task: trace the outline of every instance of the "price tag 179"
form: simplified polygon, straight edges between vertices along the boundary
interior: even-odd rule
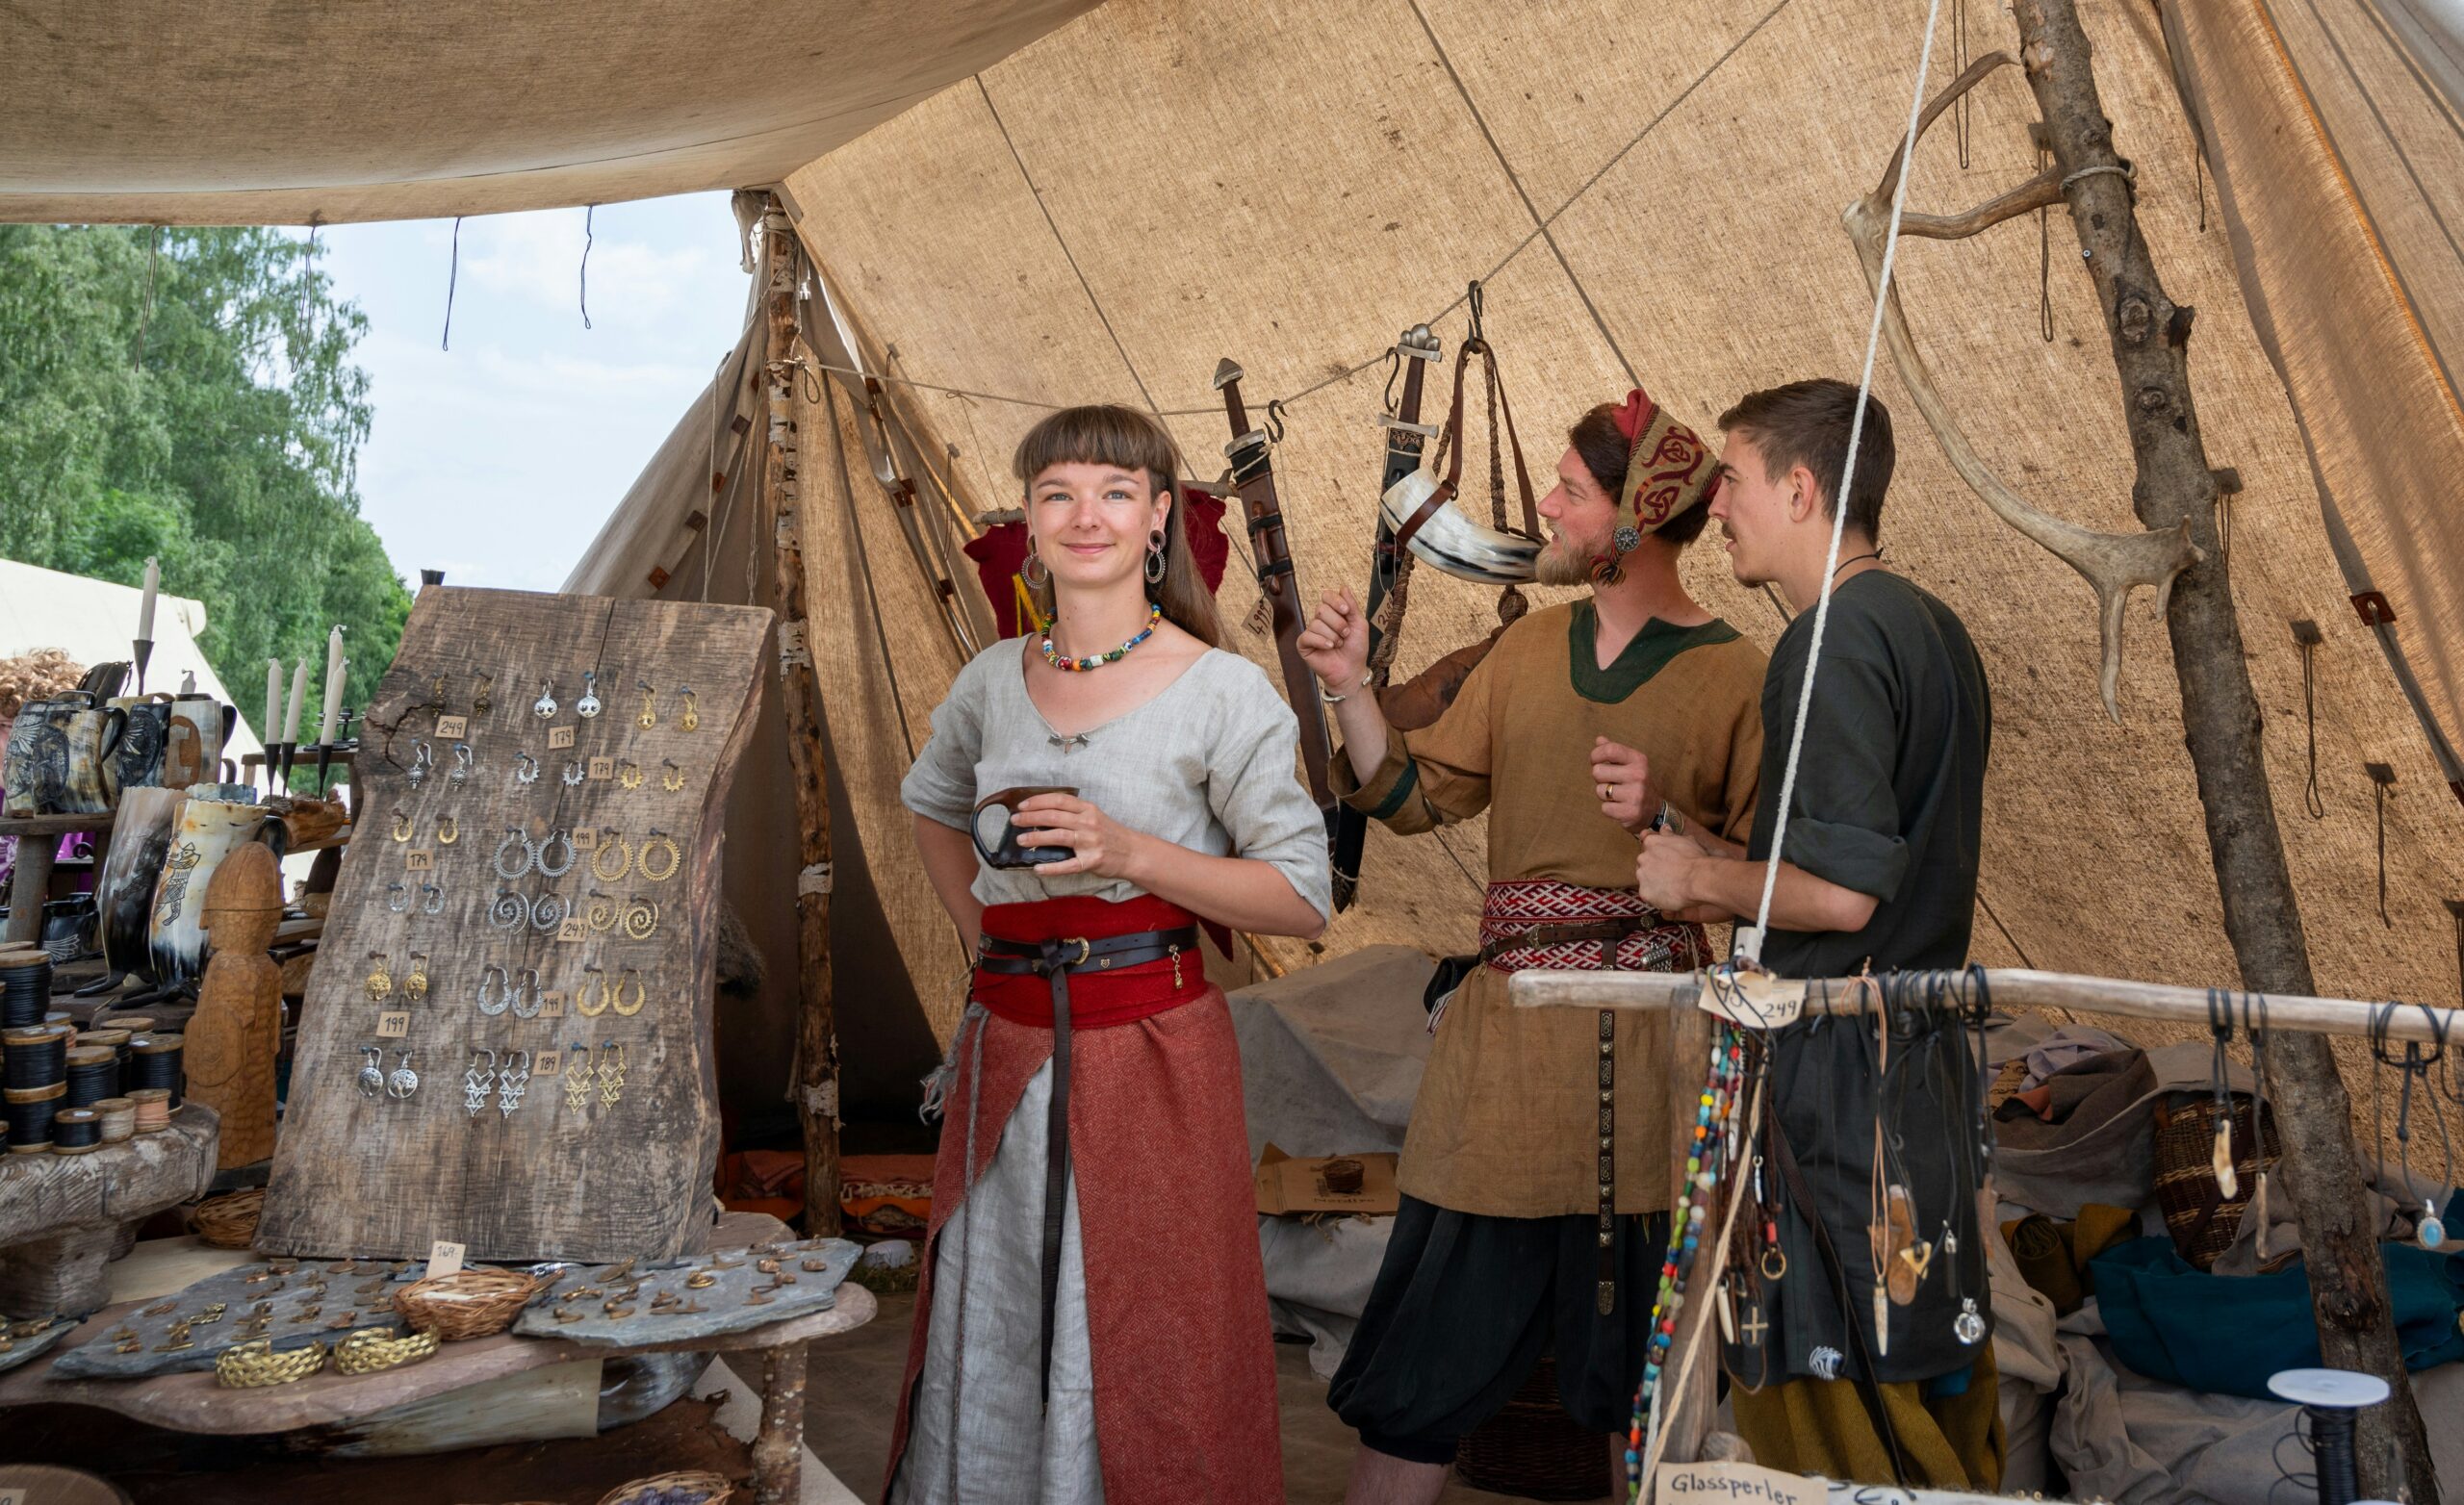
[[[587,763],[587,776],[591,780],[604,781],[614,778],[614,759],[608,756],[592,756]]]
[[[552,750],[561,750],[574,748],[576,739],[576,728],[569,726],[549,728],[548,745]]]
[[[405,854],[405,870],[413,872],[428,872],[433,870],[434,862],[434,852],[429,849],[410,849]]]

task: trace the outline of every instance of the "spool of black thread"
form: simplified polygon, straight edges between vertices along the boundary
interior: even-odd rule
[[[48,1008],[53,966],[47,955],[35,954],[0,961],[0,1028],[18,1028],[39,1024]]]
[[[110,1047],[124,1073],[130,1053],[128,1044],[132,1032],[122,1029],[106,1028],[81,1031],[77,1036],[77,1048],[93,1047]]]
[[[65,1026],[37,1025],[0,1033],[0,1081],[7,1088],[24,1091],[63,1083],[69,1032]]]
[[[116,1053],[109,1046],[81,1046],[67,1052],[65,1065],[66,1104],[71,1109],[85,1109],[99,1101],[119,1095],[121,1072]]]
[[[169,1093],[168,1107],[175,1111],[182,1104],[184,1038],[180,1033],[163,1033],[133,1037],[130,1043],[130,1067],[124,1083],[125,1087],[164,1089]]]
[[[60,1110],[53,1117],[52,1141],[53,1153],[83,1153],[100,1146],[99,1115],[88,1108],[72,1108]]]
[[[2313,1405],[2305,1407],[2316,1449],[2316,1476],[2321,1505],[2351,1505],[2358,1493],[2356,1444],[2357,1413],[2350,1409]]]
[[[51,1149],[52,1119],[64,1101],[65,1088],[64,1084],[36,1089],[10,1089],[5,1091],[5,1114],[9,1127],[8,1142],[11,1154],[45,1154]]]

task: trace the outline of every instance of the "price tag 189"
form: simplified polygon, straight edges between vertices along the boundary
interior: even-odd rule
[[[534,1052],[532,1069],[534,1077],[552,1077],[560,1074],[563,1052],[557,1048]]]

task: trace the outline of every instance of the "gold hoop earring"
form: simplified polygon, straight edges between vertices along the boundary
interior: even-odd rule
[[[680,866],[680,853],[676,843],[661,831],[654,829],[640,846],[637,865],[643,877],[653,882],[663,882],[673,878]],[[654,847],[663,852],[666,859],[663,869],[654,871],[650,860]]]
[[[617,1015],[629,1017],[638,1014],[646,1005],[646,988],[635,970],[628,967],[620,977],[614,992],[607,996]],[[631,979],[631,1001],[629,1008],[624,996],[624,979]]]
[[[398,808],[394,813],[393,822],[390,834],[393,841],[397,843],[406,843],[414,832],[413,823],[405,812]]]
[[[684,786],[685,778],[683,771],[671,760],[663,760],[661,781],[662,788],[669,792],[680,792]]]
[[[603,830],[600,845],[592,859],[591,870],[602,882],[613,883],[621,880],[632,864],[631,851],[616,831]],[[611,868],[609,860],[612,854],[614,859]]]
[[[584,968],[585,978],[574,996],[577,1009],[581,1016],[596,1018],[605,1011],[608,1001],[604,989],[604,977],[602,967],[591,965]],[[597,1003],[593,1001],[593,977],[598,977],[601,989]]]
[[[440,820],[435,840],[439,846],[449,846],[458,842],[458,817],[448,815]]]
[[[629,760],[622,767],[618,778],[621,787],[628,791],[639,790],[644,783],[645,776],[639,764]]]

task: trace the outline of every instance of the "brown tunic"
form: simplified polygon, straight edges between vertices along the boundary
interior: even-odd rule
[[[1643,751],[1654,781],[1677,809],[1735,841],[1747,837],[1758,795],[1762,737],[1759,704],[1766,656],[1722,621],[1685,629],[1652,620],[1604,671],[1597,664],[1595,609],[1588,599],[1531,612],[1505,631],[1443,716],[1425,728],[1389,733],[1386,759],[1364,786],[1342,757],[1333,769],[1338,794],[1399,832],[1415,833],[1488,811],[1489,881],[1545,879],[1597,888],[1633,889],[1636,841],[1601,811],[1589,767],[1596,735]],[[1455,1211],[1507,1217],[1590,1212],[1599,1203],[1595,1158],[1597,1015],[1582,1009],[1514,1010],[1508,1004],[1505,973],[1479,966],[1450,1004],[1437,1033],[1406,1137],[1398,1182],[1403,1193]],[[1616,1024],[1616,1211],[1651,1212],[1669,1207],[1666,1019],[1630,1013]]]

